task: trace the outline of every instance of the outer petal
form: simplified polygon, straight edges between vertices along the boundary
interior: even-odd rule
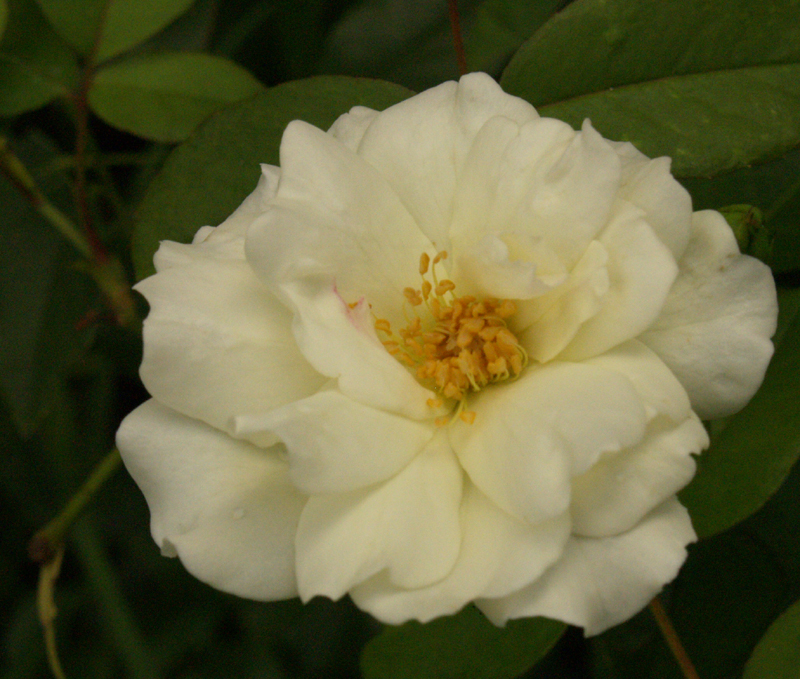
[[[154,258],[154,264],[157,271],[161,271],[167,268],[191,263],[199,257],[207,257],[217,259],[244,259],[244,239],[246,230],[254,220],[264,212],[269,202],[275,195],[280,177],[280,168],[262,163],[260,177],[256,188],[230,216],[219,227],[204,226],[199,229],[190,245],[163,240]]]
[[[587,362],[624,375],[630,380],[644,404],[648,419],[648,433],[642,441],[631,448],[603,456],[590,470],[573,480],[571,510],[576,534],[594,537],[615,535],[631,529],[648,513],[688,483],[694,474],[695,464],[692,457],[708,445],[708,437],[705,429],[691,410],[687,394],[676,378],[657,356],[639,341],[634,340]]]
[[[478,414],[472,425],[454,422],[450,435],[460,461],[474,483],[500,507],[510,513],[532,524],[563,513],[569,505],[571,476],[583,473],[604,453],[619,450],[637,443],[644,434],[645,411],[630,381],[619,374],[592,366],[562,363],[553,363],[537,369],[529,368],[517,382],[487,388],[468,406]]]
[[[658,354],[676,375],[688,392],[694,409],[702,419],[711,419],[728,415],[743,407],[760,385],[773,350],[770,339],[776,328],[777,304],[774,282],[768,267],[756,259],[740,255],[733,234],[722,216],[714,211],[695,212],[692,224],[692,238],[680,265],[680,273],[658,319],[640,339]]]
[[[693,478],[696,467],[692,454],[697,454],[708,445],[708,434],[699,419],[693,413],[679,426],[654,427],[639,445],[603,458],[587,472],[573,480],[573,490],[571,508],[575,534],[590,537],[603,537],[617,535],[633,528],[646,514],[679,491]]]
[[[257,274],[280,295],[283,285],[311,278],[326,277],[349,303],[365,295],[379,315],[394,313],[402,320],[403,287],[417,283],[420,254],[432,247],[385,180],[362,159],[331,136],[304,122],[294,120],[285,130],[281,144],[282,175],[277,195],[268,211],[249,228],[246,241],[246,253]]]
[[[680,259],[688,244],[691,230],[692,204],[690,195],[671,175],[671,159],[666,156],[650,160],[629,143],[613,144],[622,161],[622,182],[618,197],[631,203],[644,212],[644,217],[663,243],[669,248],[676,260]]]
[[[582,325],[574,338],[561,355],[568,360],[579,360],[600,354],[623,342],[636,337],[651,325],[658,315],[677,275],[677,265],[670,252],[641,217],[641,211],[628,204],[622,204],[599,239],[609,256],[607,267],[610,286],[602,301],[601,309]]]
[[[148,299],[151,309],[144,326],[144,357],[140,372],[148,391],[160,402],[184,414],[201,420],[219,429],[233,433],[232,418],[239,414],[264,412],[316,392],[325,381],[302,356],[292,335],[290,313],[255,277],[245,261],[210,259],[200,256],[189,265],[169,268],[139,283],[135,288]]]
[[[510,619],[533,616],[544,616],[584,627],[586,636],[593,636],[628,619],[641,609],[675,576],[686,557],[685,546],[696,539],[688,513],[673,497],[656,509],[631,531],[611,538],[572,538],[568,543],[563,557],[534,584],[506,598],[478,600],[476,605],[496,624],[501,625]]]
[[[449,248],[448,235],[453,213],[453,201],[457,182],[464,160],[477,133],[491,117],[502,116],[521,125],[539,116],[527,102],[504,93],[488,75],[475,73],[463,77],[459,83],[447,82],[383,111],[371,124],[361,142],[358,152],[386,178],[429,239],[441,250]]]
[[[328,133],[342,143],[353,152],[357,152],[359,146],[366,131],[379,112],[362,106],[355,106],[348,112],[340,116],[329,129]]]
[[[539,577],[560,555],[569,536],[570,522],[567,514],[535,526],[527,524],[502,511],[473,485],[467,483],[461,508],[463,535],[461,550],[453,570],[442,580],[428,587],[408,590],[393,585],[385,573],[380,573],[352,590],[350,594],[357,605],[385,623],[397,625],[411,618],[425,622],[439,616],[452,614],[477,597],[503,596],[521,588]]]
[[[117,434],[117,443],[127,468],[146,497],[151,513],[151,528],[153,536],[165,555],[178,556],[192,574],[218,589],[249,598],[271,600],[295,596],[297,591],[294,570],[294,537],[305,498],[289,482],[288,467],[276,454],[233,439],[207,425],[186,417],[150,400],[131,413],[123,422]]]
[[[353,490],[385,480],[400,471],[433,437],[435,430],[433,423],[424,424],[361,404],[336,391],[323,391],[308,398],[300,400],[261,416],[236,418],[237,433],[244,434],[271,431],[278,435],[287,448],[292,481],[302,491],[312,495]]]
[[[303,511],[296,540],[298,584],[301,596],[305,601],[318,594],[337,600],[354,586],[386,568],[391,582],[404,587],[424,587],[444,577],[452,568],[458,555],[461,541],[459,513],[462,491],[462,474],[442,432],[402,471],[388,481],[364,490],[312,497]]]

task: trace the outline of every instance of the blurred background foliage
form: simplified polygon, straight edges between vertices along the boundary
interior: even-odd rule
[[[200,225],[219,223],[253,187],[260,162],[276,162],[281,130],[296,116],[324,127],[357,102],[379,108],[458,75],[446,1],[442,0],[0,0],[0,127],[3,174],[0,184],[0,522],[0,674],[17,679],[50,676],[35,599],[39,570],[25,550],[32,535],[55,516],[111,448],[120,418],[147,397],[136,374],[141,354],[139,323],[147,309],[124,286],[148,273],[158,239],[188,240]],[[741,414],[710,425],[712,448],[700,458],[698,477],[682,494],[702,538],[662,600],[703,679],[798,677],[800,566],[800,397],[800,6],[792,0],[461,0],[459,7],[469,68],[492,73],[508,91],[577,126],[587,115],[607,137],[632,140],[649,155],[672,155],[676,174],[693,195],[696,209],[740,206],[727,211],[743,248],[770,263],[777,275],[781,312],[776,356],[761,391]],[[149,535],[147,507],[124,469],[113,475],[69,533],[56,593],[58,646],[67,677],[365,677],[371,679],[425,677],[668,679],[681,676],[648,611],[588,642],[579,631],[548,621],[519,621],[497,631],[473,609],[429,624],[384,628],[345,600],[260,604],[221,594],[189,577],[176,560],[161,558]],[[72,242],[52,226],[55,212],[78,229]],[[23,183],[18,160],[31,176]]]

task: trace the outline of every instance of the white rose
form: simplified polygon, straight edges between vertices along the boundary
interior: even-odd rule
[[[166,555],[177,555],[194,575],[219,589],[255,599],[350,595],[357,605],[388,624],[452,614],[472,600],[497,625],[516,617],[542,615],[584,627],[592,635],[631,617],[676,575],[696,534],[675,493],[692,479],[696,455],[709,443],[700,419],[724,416],[742,407],[759,386],[770,356],[777,306],[769,268],[740,252],[726,221],[715,211],[692,212],[689,195],[669,174],[669,158],[648,159],[628,144],[606,141],[586,122],[579,133],[504,92],[487,75],[473,74],[426,91],[381,113],[357,106],[324,132],[298,120],[287,126],[280,149],[281,167],[264,166],[260,185],[222,226],[201,228],[191,246],[164,241],[154,259],[158,273],[136,287],[150,302],[141,375],[153,398],[128,416],[117,435],[124,462],[148,499],[154,538]]]

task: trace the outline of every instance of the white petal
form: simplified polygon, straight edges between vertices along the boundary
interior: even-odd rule
[[[553,359],[570,343],[584,323],[598,313],[602,307],[602,301],[610,286],[607,264],[609,256],[602,244],[597,241],[592,241],[565,281],[554,289],[538,297],[517,302],[517,313],[513,319],[518,338],[531,358],[541,363],[545,363]]]
[[[498,117],[490,120],[479,130],[464,161],[464,166],[458,178],[450,235],[457,260],[462,249],[474,248],[486,234],[510,234],[532,236],[535,232],[536,223],[528,208],[534,194],[545,184],[547,176],[576,138],[576,132],[566,123],[548,118],[538,118],[521,125],[505,117]]]
[[[599,239],[608,253],[607,268],[611,286],[603,297],[601,309],[584,323],[561,356],[568,360],[579,360],[598,355],[621,343],[638,336],[656,320],[677,274],[677,265],[670,252],[641,217],[641,211],[628,204],[620,207]]]
[[[569,536],[570,522],[567,514],[535,526],[530,526],[502,511],[473,485],[467,483],[461,508],[461,522],[463,529],[461,550],[453,570],[442,580],[430,586],[416,589],[403,589],[392,584],[385,573],[380,573],[353,589],[350,594],[357,605],[385,623],[398,624],[410,619],[426,622],[436,617],[453,614],[475,598],[503,596],[517,590],[538,578],[560,555]]]
[[[218,589],[249,598],[264,600],[289,598],[297,594],[294,570],[294,538],[305,497],[296,491],[289,481],[288,466],[273,453],[234,439],[200,422],[186,417],[150,400],[131,413],[123,422],[117,434],[117,443],[127,468],[144,494],[151,512],[151,528],[154,539],[166,555],[178,556],[192,574]]]
[[[694,476],[696,466],[691,454],[697,454],[708,445],[708,434],[697,416],[692,413],[683,423],[677,426],[653,428],[641,443],[634,447],[603,458],[586,473],[574,479],[571,509],[576,534],[588,537],[601,537],[617,535],[633,528],[647,513],[683,488]]]
[[[343,300],[336,290],[324,281],[320,283],[288,284],[284,286],[284,294],[296,310],[293,331],[300,349],[312,366],[322,374],[338,380],[338,387],[346,395],[366,405],[401,414],[414,419],[425,420],[441,414],[426,403],[435,396],[433,392],[423,387],[400,362],[390,355],[378,339],[372,323],[369,306],[363,299],[352,308]]]
[[[563,266],[571,270],[584,253],[589,243],[596,238],[608,220],[621,177],[620,160],[611,145],[598,134],[587,121],[577,135],[566,123],[542,117],[519,127],[507,122],[490,121],[476,138],[474,146],[465,160],[463,174],[459,181],[452,231],[454,249],[473,247],[485,233],[524,233],[546,244],[558,257]]]
[[[600,539],[575,537],[568,542],[563,557],[534,584],[506,598],[478,600],[477,605],[495,624],[502,625],[508,620],[522,617],[543,616],[584,627],[586,636],[593,636],[632,617],[648,603],[675,576],[686,558],[685,546],[696,539],[687,511],[673,497],[656,509],[632,530],[614,537]]]
[[[588,360],[584,363],[598,366],[621,374],[629,379],[645,407],[648,421],[660,416],[668,418],[674,425],[683,422],[690,414],[691,407],[687,393],[675,376],[654,352],[638,340],[631,340],[597,357]]]
[[[387,179],[422,229],[438,250],[449,249],[448,235],[453,213],[453,202],[458,175],[474,138],[487,121],[496,116],[501,116],[521,124],[538,117],[533,107],[522,100],[504,93],[488,75],[475,73],[463,77],[459,83],[448,82],[419,94],[380,113],[371,124],[361,142],[359,153]]]
[[[542,367],[529,367],[517,381],[488,387],[467,405],[478,414],[472,425],[455,421],[450,430],[450,436],[460,461],[474,483],[504,510],[532,524],[563,513],[569,505],[571,476],[585,472],[604,452],[616,451],[637,443],[644,434],[645,412],[639,398],[629,380],[619,374],[593,366],[563,363],[552,363]]]
[[[232,434],[232,418],[237,415],[263,412],[315,393],[325,381],[302,356],[292,335],[290,313],[253,274],[246,262],[238,260],[216,260],[200,256],[186,266],[169,268],[140,282],[135,288],[147,298],[151,308],[144,325],[144,355],[140,372],[143,382],[153,397],[171,408]]]
[[[690,194],[671,176],[671,159],[666,156],[650,160],[628,143],[614,145],[622,161],[622,183],[618,196],[643,210],[645,219],[663,243],[669,248],[677,261],[682,256],[689,241],[691,227],[692,205]]]
[[[452,274],[459,282],[458,287],[459,291],[479,297],[489,297],[523,300],[542,295],[552,289],[553,284],[539,278],[537,264],[534,259],[526,260],[512,259],[508,243],[501,236],[490,234],[483,237],[475,246],[468,248],[461,248],[454,246],[459,254],[458,262],[459,266],[458,273]],[[560,283],[567,276],[561,275],[553,283]],[[466,281],[468,285],[462,285],[461,281]]]
[[[402,319],[403,287],[420,284],[418,271],[420,255],[432,247],[387,183],[363,160],[331,136],[301,121],[293,121],[285,130],[281,145],[282,175],[277,195],[268,211],[249,228],[246,240],[246,253],[257,274],[278,294],[284,285],[311,278],[327,278],[348,302],[355,302],[365,296],[379,316],[395,321]]]
[[[272,430],[287,447],[291,479],[301,491],[311,494],[351,491],[387,479],[401,470],[431,439],[435,431],[434,423],[424,424],[361,404],[336,391],[328,390],[295,402],[264,415],[237,418],[236,425],[238,435]]]
[[[189,264],[199,257],[208,257],[218,259],[244,259],[244,238],[246,230],[254,220],[264,212],[268,203],[275,195],[280,177],[280,168],[262,163],[260,177],[256,188],[228,218],[217,227],[204,226],[199,229],[190,245],[163,240],[154,258],[154,266],[158,272],[173,266]]]
[[[442,432],[404,469],[388,481],[364,490],[311,497],[303,512],[297,536],[297,570],[300,595],[305,601],[318,594],[337,600],[354,586],[386,568],[391,582],[404,587],[423,587],[442,578],[451,570],[459,552],[461,537],[459,513],[462,491],[462,473]]]
[[[773,350],[770,339],[776,328],[777,304],[774,282],[768,267],[754,258],[740,255],[732,232],[720,214],[710,210],[695,213],[692,224],[692,238],[680,264],[680,272],[658,319],[640,339],[658,354],[676,375],[688,392],[694,409],[701,418],[708,419],[727,416],[743,407],[760,385]]]
[[[576,135],[561,157],[551,166],[541,181],[531,186],[529,200],[517,217],[534,235],[542,238],[556,253],[567,268],[571,269],[583,255],[587,247],[607,223],[620,181],[621,172],[619,158],[610,145],[586,121],[580,133]]]
[[[329,129],[328,133],[342,143],[353,152],[357,152],[359,146],[366,131],[379,112],[362,106],[355,106],[348,112],[340,116]]]

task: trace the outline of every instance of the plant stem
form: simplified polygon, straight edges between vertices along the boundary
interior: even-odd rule
[[[0,136],[0,169],[9,181],[43,217],[49,221],[66,239],[70,241],[83,257],[90,259],[93,254],[89,243],[86,238],[71,220],[48,200],[36,184],[33,178],[21,161],[9,148],[5,137]]]
[[[119,325],[130,328],[138,328],[140,322],[134,299],[123,267],[116,258],[108,254],[102,246],[99,248],[85,237],[86,230],[79,229],[71,219],[48,200],[19,158],[8,148],[6,139],[0,135],[0,171],[41,216],[45,218],[55,229],[71,243],[86,261],[84,267],[87,273],[92,276],[109,304]]]
[[[658,596],[656,596],[649,604],[650,609],[663,636],[668,646],[686,679],[700,679],[698,674],[679,637]]]
[[[457,0],[448,0],[449,12],[454,45],[460,75],[465,75],[468,71],[465,52],[461,33]]]
[[[54,589],[60,570],[64,552],[62,544],[58,549],[50,561],[41,566],[37,592],[37,608],[44,635],[47,659],[52,673],[56,679],[66,679],[58,656],[54,622],[57,615],[57,610],[54,600]]]
[[[41,565],[50,562],[58,552],[68,530],[94,496],[121,464],[120,452],[115,448],[102,460],[98,463],[84,483],[70,499],[66,505],[57,516],[35,534],[29,542],[28,549],[30,558]]]

